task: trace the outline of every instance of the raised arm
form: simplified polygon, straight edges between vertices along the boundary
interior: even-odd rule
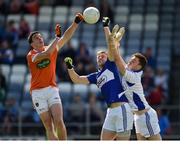
[[[108,48],[108,58],[110,61],[114,61],[114,57],[113,57],[111,49],[113,47],[109,47],[113,44],[109,44],[108,39],[108,38],[111,33],[109,28],[110,20],[108,17],[103,17],[102,24],[103,22],[103,27],[104,31],[107,44]]]
[[[73,67],[73,61],[70,57],[66,57],[64,60],[68,69],[68,73],[70,77],[73,82],[73,83],[84,84],[89,84],[89,81],[87,77],[85,76],[79,76],[75,71]]]
[[[60,38],[58,37],[56,37],[51,43],[50,45],[46,47],[45,51],[43,51],[39,53],[34,56],[33,55],[32,62],[36,62],[45,58],[51,57],[50,56],[50,55],[55,49],[58,42]]]
[[[59,50],[62,46],[63,48],[64,44],[66,44],[71,38],[77,28],[79,23],[82,21],[83,21],[83,17],[81,13],[78,13],[78,15],[77,13],[73,22],[70,26],[64,33],[63,35],[58,42],[58,47],[57,45],[58,49]]]
[[[126,70],[126,64],[119,52],[119,50],[118,45],[122,38],[124,33],[125,32],[124,27],[123,27],[118,30],[116,30],[117,26],[116,28],[116,24],[114,27],[111,35],[109,35],[109,41],[112,45],[112,42],[115,42],[116,46],[117,47],[111,46],[110,45],[112,54],[114,57],[114,59],[117,66],[118,67],[121,74],[124,75]]]

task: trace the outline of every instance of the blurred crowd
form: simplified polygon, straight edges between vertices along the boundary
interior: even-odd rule
[[[87,118],[87,106],[89,111],[89,121],[92,123],[102,123],[105,113],[105,107],[103,99],[100,94],[89,93],[87,98],[85,100],[81,95],[77,94],[72,95],[72,99],[64,105],[64,118],[66,123],[78,123],[73,125],[68,130],[71,134],[78,133],[83,133],[84,129],[79,123],[85,123],[86,116]],[[146,51],[144,53],[148,60],[148,64],[144,71],[142,79],[142,83],[144,88],[144,92],[147,99],[150,105],[158,107],[162,107],[167,104],[170,100],[168,86],[168,74],[156,65],[156,60],[151,47],[147,47]],[[83,75],[88,74],[97,70],[96,61],[95,56],[89,48],[84,42],[80,42],[76,48],[71,41],[60,52],[57,63],[57,74],[58,82],[71,82],[65,65],[63,59],[68,56],[71,57],[74,61],[75,68],[78,74]],[[21,39],[26,39],[31,30],[31,29],[28,23],[25,19],[21,18],[19,25],[17,26],[13,20],[0,22],[0,64],[6,64],[13,65],[15,57],[15,50],[17,49],[18,41]],[[2,124],[2,128],[0,130],[0,135],[11,135],[17,133],[17,127],[15,128],[14,124],[16,124],[19,119],[18,102],[13,98],[6,100],[6,95],[8,90],[8,86],[7,81],[0,68],[0,124]],[[6,0],[0,0],[0,15],[17,14],[23,13],[34,14],[38,14],[40,5],[65,5],[70,7],[72,4],[71,0],[55,0],[51,1],[45,0],[39,2],[38,0],[17,0],[11,0],[11,2],[7,2]],[[171,134],[171,126],[170,122],[168,118],[168,113],[159,108],[157,108],[161,130],[161,135],[166,135]],[[113,14],[113,9],[107,4],[106,0],[102,0],[100,4],[100,8],[101,16],[109,16],[113,23],[114,19]],[[35,123],[41,123],[39,118],[34,110],[22,120],[23,124],[32,122]],[[92,124],[93,128],[91,130],[91,134],[96,134],[100,132],[101,125]],[[37,134],[43,132],[38,129],[30,131],[25,129],[23,131],[28,134],[32,132]],[[87,7],[88,6],[93,6],[94,4],[92,0],[90,0],[85,3]]]

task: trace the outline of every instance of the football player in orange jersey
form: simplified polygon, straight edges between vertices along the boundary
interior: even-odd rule
[[[46,130],[48,139],[53,140],[59,139],[60,140],[66,140],[67,138],[67,133],[65,125],[63,121],[63,114],[61,100],[59,96],[59,92],[56,83],[56,76],[55,72],[56,68],[56,61],[58,52],[61,47],[69,41],[77,28],[79,23],[84,20],[82,14],[78,13],[75,17],[74,21],[61,37],[61,30],[60,25],[56,25],[56,37],[53,42],[49,45],[45,47],[44,42],[42,35],[37,31],[31,32],[28,38],[29,43],[32,48],[27,55],[27,60],[31,75],[31,82],[30,91],[32,99],[33,104],[42,121],[44,126]]]

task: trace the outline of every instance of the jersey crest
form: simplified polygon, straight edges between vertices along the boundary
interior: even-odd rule
[[[42,69],[48,67],[50,63],[50,59],[45,59],[41,60],[39,63],[38,62],[36,66],[38,67],[36,68]]]

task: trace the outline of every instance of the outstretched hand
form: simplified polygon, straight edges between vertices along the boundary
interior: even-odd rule
[[[115,39],[117,42],[121,41],[122,38],[125,32],[125,28],[123,27],[121,27],[119,31],[117,33],[115,37]]]
[[[61,32],[61,27],[58,23],[57,25],[56,23],[55,30],[56,37],[61,37],[62,33]]]
[[[84,20],[84,18],[82,14],[81,13],[77,13],[75,17],[74,22],[78,24],[82,21]]]
[[[68,69],[72,69],[74,66],[73,67],[73,62],[72,58],[68,57],[67,56],[64,60],[65,63]]]
[[[112,31],[112,35],[116,41],[117,42],[121,41],[122,38],[125,32],[125,28],[123,27],[120,28],[119,25],[116,24],[113,28]]]

